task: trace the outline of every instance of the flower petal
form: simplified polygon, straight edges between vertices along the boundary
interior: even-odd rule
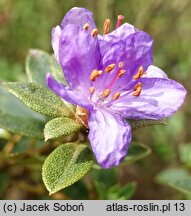
[[[88,99],[88,95],[85,95],[85,92],[77,91],[77,89],[73,90],[64,85],[59,83],[53,78],[51,74],[47,74],[46,79],[46,81],[48,88],[52,90],[56,94],[65,100],[75,105],[77,105],[85,108],[89,110],[93,109],[92,108],[92,106],[90,103]]]
[[[52,31],[52,45],[54,52],[55,57],[58,63],[59,63],[59,52],[58,54],[59,48],[59,42],[61,33],[61,29],[60,26],[57,26],[53,28]]]
[[[147,69],[146,73],[142,76],[148,78],[163,78],[167,79],[168,77],[166,73],[164,71],[157,67],[153,65],[150,65]]]
[[[90,83],[90,74],[93,69],[98,69],[100,60],[100,55],[99,48],[97,40],[86,31],[79,27],[71,24],[68,24],[62,31],[60,38],[59,49],[59,61],[63,69],[66,80],[70,87],[74,88],[78,87],[86,89],[89,89]]]
[[[129,84],[133,81],[133,77],[137,72],[139,67],[142,66],[144,67],[144,70],[146,70],[148,66],[152,64],[153,60],[152,55],[152,44],[153,42],[150,36],[146,33],[142,31],[138,31],[134,33],[122,38],[108,35],[104,36],[102,41],[99,41],[101,55],[103,56],[102,63],[105,69],[107,65],[115,63],[117,66],[119,62],[124,62],[124,68],[126,72],[115,84],[112,88],[113,92],[116,92],[123,89],[126,89]],[[108,87],[116,75],[118,69],[117,67],[109,74],[104,74],[101,83],[100,81],[100,86],[108,85]]]
[[[102,41],[100,40],[110,41],[111,39],[112,37],[114,41],[115,40],[118,38],[124,39],[128,37],[129,35],[139,31],[141,31],[137,29],[132,25],[128,23],[126,23],[122,25],[113,31],[108,34],[104,35],[99,35],[99,40]]]
[[[94,109],[96,110],[91,111],[89,116],[88,123],[90,130],[89,135],[89,139],[94,153],[95,153],[97,161],[104,168],[109,168],[117,165],[123,160],[127,153],[128,145],[130,143],[131,139],[131,129],[128,123],[124,122],[120,116],[118,115],[114,115],[106,111],[98,109]]]
[[[133,96],[132,91],[125,93],[112,105],[112,109],[117,112],[124,113],[124,116],[128,118],[135,118],[139,119],[144,118],[154,119],[158,119],[169,116],[177,111],[183,103],[187,92],[183,86],[174,80],[158,78],[142,78],[137,81],[142,83],[142,90],[140,96]]]
[[[135,73],[137,69],[141,66],[144,66],[145,71],[146,70],[148,66],[152,64],[153,61],[152,56],[152,47],[153,41],[151,37],[146,33],[142,31],[135,30],[131,30],[128,32],[132,32],[132,34],[126,33],[124,33],[128,27],[125,26],[127,25],[123,25],[120,27],[111,34],[107,34],[102,37],[102,39],[99,39],[100,51],[103,57],[103,65],[106,66],[109,64],[113,63],[117,63],[117,64],[121,61],[123,61],[125,65],[124,69],[127,69],[131,71],[131,73]],[[116,31],[116,36],[115,34]]]
[[[68,24],[72,24],[77,25],[81,27],[83,27],[87,22],[90,26],[89,29],[90,31],[97,26],[95,25],[92,12],[84,8],[76,7],[75,7],[71,9],[64,17],[61,24],[61,28],[63,28]]]

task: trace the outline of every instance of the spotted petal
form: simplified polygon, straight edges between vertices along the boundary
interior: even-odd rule
[[[93,110],[95,111],[91,111],[89,116],[88,123],[90,130],[89,135],[89,139],[94,153],[99,164],[104,168],[109,168],[117,165],[123,160],[127,153],[128,145],[130,143],[131,139],[131,129],[129,125],[121,119],[121,117],[117,115],[114,115],[106,111],[98,109]]]
[[[135,118],[139,119],[144,118],[154,119],[158,119],[166,117],[176,112],[184,102],[186,91],[183,86],[174,80],[158,78],[142,78],[137,82],[141,82],[143,87],[140,96],[132,96],[132,91],[126,92],[112,105],[112,109],[121,113],[123,113],[123,116],[129,118]]]
[[[95,25],[92,12],[84,8],[76,7],[75,7],[71,9],[64,17],[61,24],[61,28],[63,28],[68,24],[73,24],[82,27],[87,23],[91,26],[89,28],[90,32],[94,27],[95,29]]]

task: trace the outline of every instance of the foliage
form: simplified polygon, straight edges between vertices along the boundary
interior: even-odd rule
[[[136,142],[129,147],[129,153],[121,167],[109,170],[102,170],[96,165],[86,142],[87,131],[75,118],[75,107],[61,100],[46,88],[44,79],[47,72],[51,72],[59,82],[64,82],[62,72],[52,56],[43,51],[34,49],[29,52],[25,67],[27,76],[24,75],[24,61],[28,51],[32,46],[50,52],[50,32],[52,27],[59,23],[67,10],[74,6],[86,6],[94,12],[99,29],[101,29],[105,18],[110,17],[112,21],[112,26],[115,26],[116,17],[118,13],[124,14],[127,21],[150,33],[155,41],[155,63],[165,70],[170,77],[179,80],[190,92],[190,61],[191,55],[188,48],[190,43],[190,14],[191,4],[189,0],[177,1],[158,1],[150,0],[146,2],[139,0],[132,1],[128,0],[68,1],[39,1],[35,0],[30,2],[6,0],[0,2],[0,24],[1,28],[0,37],[1,44],[0,51],[0,80],[2,80],[0,90],[0,129],[0,145],[0,199],[49,199],[47,192],[41,180],[41,168],[43,164],[43,177],[46,186],[52,194],[70,184],[61,177],[59,185],[51,184],[49,174],[53,175],[57,172],[68,175],[65,164],[72,164],[78,166],[72,150],[78,145],[83,147],[87,152],[86,160],[88,165],[81,173],[81,167],[76,174],[78,179],[85,175],[90,168],[93,159],[94,164],[87,176],[73,185],[52,195],[51,199],[176,199],[181,198],[190,199],[191,183],[189,170],[191,166],[190,151],[191,153],[190,142],[191,137],[189,128],[191,124],[190,100],[189,98],[181,111],[168,120],[168,127],[160,126],[155,126],[134,130],[134,138]],[[148,122],[129,122],[136,128],[148,126]],[[73,143],[68,157],[64,157],[65,152],[60,151],[67,147],[68,143]],[[166,120],[159,122],[149,122],[149,125],[159,124],[166,124]],[[54,153],[61,160],[52,163]],[[57,14],[49,19],[50,14]],[[58,155],[54,152],[63,152]]]

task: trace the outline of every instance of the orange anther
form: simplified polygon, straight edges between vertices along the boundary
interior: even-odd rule
[[[135,96],[139,96],[142,90],[142,83],[140,82],[136,84],[133,89],[133,94],[131,95]]]
[[[114,94],[112,98],[114,99],[112,100],[116,100],[120,97],[120,93],[118,92]]]
[[[103,71],[101,70],[99,70],[97,71],[99,75],[102,75]]]
[[[105,69],[105,72],[109,73],[110,72],[115,68],[116,64],[112,64],[108,65]]]
[[[110,19],[106,19],[104,23],[103,32],[103,34],[108,34],[110,31],[110,23],[111,23]]]
[[[97,80],[95,79],[97,78],[101,75],[98,73],[98,70],[93,70],[90,76],[90,80],[93,81]]]
[[[84,24],[83,28],[84,30],[88,30],[88,29],[90,25],[91,24],[88,23]]]
[[[133,78],[136,80],[142,77],[144,69],[143,66],[140,66],[137,72],[134,76]]]
[[[94,37],[96,37],[98,34],[98,30],[99,29],[95,28],[91,31],[91,35]]]
[[[105,89],[102,94],[104,98],[107,98],[108,97],[110,93],[110,89]]]
[[[92,95],[95,91],[95,88],[94,87],[90,87],[90,92]]]
[[[118,77],[121,78],[123,74],[124,75],[126,72],[126,70],[120,70],[118,74]]]

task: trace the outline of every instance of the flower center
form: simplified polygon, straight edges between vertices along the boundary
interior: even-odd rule
[[[125,74],[126,74],[126,70],[123,69],[124,65],[124,62],[119,62],[117,66],[113,63],[114,64],[110,64],[103,70],[93,70],[91,74],[90,75],[90,80],[92,81],[92,85],[89,90],[92,96],[94,95],[94,100],[96,104],[105,103],[111,102],[117,100],[121,96],[121,92],[119,91],[118,91],[114,93],[112,89],[117,81]],[[130,91],[132,96],[138,96],[141,94],[142,88],[142,83],[140,82],[136,82],[135,86]],[[99,81],[98,79],[105,79],[106,82],[109,75],[113,77],[109,79],[109,83],[105,85],[104,89],[102,85],[100,88],[102,89],[100,93],[100,89],[96,89],[94,82]],[[132,77],[133,81],[137,81],[141,78],[144,73],[144,71],[143,66],[140,66],[137,71],[137,73]],[[117,71],[115,73],[111,73],[115,71],[113,70]],[[105,84],[104,82],[103,85]]]
[[[95,69],[91,72],[90,77],[90,81],[92,81],[92,85],[89,90],[91,94],[91,98],[94,94],[94,100],[96,104],[105,103],[109,103],[111,102],[119,99],[121,95],[121,91],[113,92],[112,89],[113,87],[119,78],[120,79],[125,73],[126,75],[126,71],[124,68],[125,63],[121,61],[117,65],[114,63],[110,64],[103,70],[97,70]],[[103,77],[103,75],[106,82],[107,80],[107,76],[110,76],[108,75],[113,76],[109,78],[109,83],[105,85],[105,89],[101,90],[101,93],[99,88],[97,91],[94,84],[99,77]],[[141,94],[142,88],[142,83],[140,82],[136,83],[132,90],[131,91],[131,95],[134,96],[138,96]],[[103,34],[108,34],[110,31],[110,26],[111,22],[110,19],[106,19],[103,26]],[[134,81],[139,80],[137,79],[141,78],[144,73],[144,69],[143,66],[140,66],[137,71],[137,72],[133,77]],[[118,19],[116,25],[116,29],[120,27],[124,18],[124,16],[122,15],[118,15]],[[98,33],[98,29],[94,28],[91,32],[92,37],[97,37]],[[88,30],[90,26],[87,22],[83,27],[84,30]]]

